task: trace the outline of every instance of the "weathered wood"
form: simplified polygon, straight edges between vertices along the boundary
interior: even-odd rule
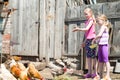
[[[76,37],[77,32],[72,33],[74,32],[72,32],[73,28],[77,25],[73,24],[70,24],[69,27],[69,33],[68,37],[69,35],[68,40],[68,54],[76,54],[76,46],[77,40],[76,42],[77,37],[77,35]]]
[[[16,2],[14,1],[12,2],[12,1],[10,1],[11,3],[10,4],[18,8],[19,8],[19,14],[17,13],[16,15],[12,15],[17,18],[15,19],[16,18],[12,19],[13,22],[11,23],[15,24],[12,26],[14,26],[11,32],[13,32],[12,37],[14,39],[11,39],[15,42],[18,42],[19,44],[20,45],[15,45],[12,47],[13,49],[12,55],[22,55],[37,56],[38,54],[38,34],[37,30],[38,30],[37,24],[34,23],[36,22],[38,18],[37,16],[38,16],[36,8],[38,7],[36,5],[37,1],[34,1],[30,0],[32,1],[26,0],[27,1],[21,0],[20,1],[18,0]],[[19,5],[14,5],[13,2],[14,2],[16,3],[14,4],[18,4]],[[14,34],[15,33],[17,34]]]
[[[85,26],[83,22],[81,21],[78,23],[73,23],[75,24],[71,23],[67,23],[70,24],[66,27],[68,27],[68,30],[64,33],[66,33],[66,36],[65,41],[66,39],[65,43],[66,47],[65,45],[65,50],[67,54],[71,55],[75,54],[73,55],[78,55],[81,49],[81,45],[83,41],[84,34],[85,33],[80,31],[76,32],[72,32],[73,28],[76,26],[80,27],[84,27]]]
[[[117,2],[112,2],[114,3],[104,3],[103,6],[103,13],[109,18],[113,18],[118,16],[115,15],[116,11],[117,8],[116,7]]]
[[[45,12],[46,6],[46,1],[44,0],[40,0],[40,9],[39,7],[40,11],[40,28],[39,32],[40,30],[39,37],[39,42],[40,42],[39,46],[40,44],[39,51],[40,49],[39,54],[39,58],[42,59],[40,58],[45,57],[47,51],[46,50],[46,45],[47,47],[46,43],[47,39],[46,38],[46,10]]]
[[[54,36],[54,32],[55,34],[54,28],[55,24],[54,26],[55,18],[55,0],[50,0],[48,6],[49,4],[49,11],[47,15],[47,19],[49,20],[49,25],[48,25],[50,28],[50,50],[49,54],[52,54],[49,56],[53,58],[54,56],[54,39],[55,41]]]
[[[116,6],[116,15],[119,16],[120,16],[120,1],[119,1]]]
[[[120,21],[119,22],[120,19],[119,19],[115,21],[113,25],[114,26],[116,27],[113,27],[113,42],[111,48],[111,55],[114,56],[119,56],[120,48],[119,44],[120,42],[120,37],[119,39],[120,35],[120,32],[119,34],[120,28],[120,23],[119,25]]]
[[[60,14],[61,16],[60,11],[60,0],[56,0],[56,6],[55,4],[56,8],[56,14],[55,19],[56,17],[55,28],[55,56],[53,57],[58,58],[59,58],[60,55],[61,57],[61,52],[60,39],[60,24],[59,26],[60,20]]]
[[[49,28],[50,24],[49,18],[47,19],[46,17],[46,56],[45,57],[48,64],[50,57],[50,26]],[[48,0],[46,2],[46,14],[50,13],[49,12],[49,8],[50,8],[49,4],[50,6],[50,1]]]
[[[115,18],[120,17],[119,13],[120,11],[119,12],[119,7],[120,1],[116,2],[112,2],[106,3],[100,3],[92,5],[83,5],[75,7],[67,7],[66,13],[66,17],[65,21],[72,21],[85,20],[84,11],[85,8],[90,7],[93,11],[95,14],[96,15],[100,13],[102,13],[106,15],[107,15],[108,18]]]
[[[60,58],[62,53],[61,49],[62,50],[61,46],[62,47],[61,43],[62,41],[62,34],[63,32],[62,27],[65,27],[63,26],[64,16],[62,15],[66,14],[64,12],[64,4],[65,6],[64,1],[60,0],[56,0],[56,13],[55,20],[56,18],[55,27],[55,53],[54,58]]]

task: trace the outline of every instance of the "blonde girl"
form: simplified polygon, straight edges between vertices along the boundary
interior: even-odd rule
[[[108,57],[109,51],[108,52],[109,44],[108,46],[109,33],[109,29],[111,26],[111,25],[107,18],[104,14],[102,14],[98,16],[97,19],[98,23],[100,27],[100,32],[99,33],[92,42],[93,43],[97,40],[99,41],[98,45],[99,43],[98,51],[98,55],[99,69],[100,73],[99,71],[101,79],[102,77],[103,73],[102,75],[105,65],[104,67],[104,63],[106,65],[106,69],[107,71],[105,77],[104,76],[103,80],[111,80],[110,75],[110,65]]]
[[[97,71],[96,67],[97,69],[96,64],[96,49],[95,48],[93,49],[90,48],[91,43],[93,39],[94,39],[96,35],[95,34],[95,27],[96,21],[92,11],[90,8],[86,8],[84,11],[85,16],[87,20],[85,22],[85,26],[87,27],[83,28],[75,27],[73,30],[73,32],[78,31],[84,31],[85,33],[85,39],[86,37],[85,42],[85,46],[87,59],[88,71],[88,73],[83,76],[86,78],[93,78],[97,76]]]

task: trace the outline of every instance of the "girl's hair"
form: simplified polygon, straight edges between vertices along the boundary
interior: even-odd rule
[[[109,28],[113,27],[112,26],[108,19],[104,14],[101,14],[97,16],[97,18],[104,21],[104,25],[108,27]]]
[[[85,8],[84,12],[88,12],[92,14],[92,18],[93,18],[95,24],[96,24],[96,20],[93,12],[91,8]]]

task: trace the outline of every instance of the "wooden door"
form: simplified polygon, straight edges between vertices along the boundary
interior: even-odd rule
[[[17,11],[13,12],[13,14],[11,16],[12,20],[11,18],[12,25],[11,32],[11,44],[12,42],[11,49],[11,54],[14,55],[21,55],[34,56],[38,56],[38,24],[35,22],[38,22],[38,0],[10,0],[9,2],[11,7],[14,8],[18,9]]]

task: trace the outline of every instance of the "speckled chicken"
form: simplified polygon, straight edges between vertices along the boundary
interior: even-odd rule
[[[32,63],[31,62],[28,66],[29,69],[28,70],[29,75],[32,77],[37,78],[41,80],[43,80],[43,77],[41,75]]]

